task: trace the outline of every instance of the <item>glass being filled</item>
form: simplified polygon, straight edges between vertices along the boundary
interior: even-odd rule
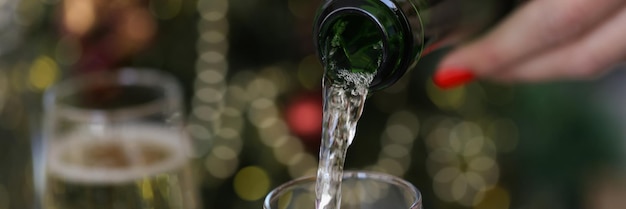
[[[422,209],[422,202],[421,195],[417,189],[410,183],[400,178],[387,174],[368,171],[345,171],[341,177],[342,181],[342,187],[341,192],[343,197],[341,203],[341,209]],[[316,180],[316,176],[307,176],[286,183],[276,188],[267,195],[264,202],[263,209],[314,209],[316,196],[315,192]]]

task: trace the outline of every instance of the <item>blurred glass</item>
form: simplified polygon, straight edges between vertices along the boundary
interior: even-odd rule
[[[43,169],[36,185],[44,208],[82,209],[93,208],[138,208],[164,209],[173,208],[194,209],[198,207],[195,184],[190,172],[189,161],[189,140],[183,129],[181,89],[175,79],[167,74],[150,70],[128,68],[106,73],[91,73],[68,79],[49,89],[45,95],[43,143],[45,160],[39,169]]]

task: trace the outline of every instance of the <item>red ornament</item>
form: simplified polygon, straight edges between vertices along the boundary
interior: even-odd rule
[[[321,94],[314,94],[312,93],[297,97],[290,102],[286,110],[286,121],[292,133],[300,137],[304,140],[318,142],[321,135],[322,125],[323,109],[322,105]]]

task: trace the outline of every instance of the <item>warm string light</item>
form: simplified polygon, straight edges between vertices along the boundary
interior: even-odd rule
[[[275,102],[277,96],[286,90],[275,84],[282,82],[282,76],[266,76],[280,74],[283,69],[276,67],[272,67],[261,70],[260,74],[248,84],[248,96],[252,101],[248,110],[248,117],[251,123],[255,126],[263,144],[271,148],[274,156],[278,162],[287,167],[290,176],[294,178],[314,173],[317,163],[316,158],[312,155],[306,152],[301,139],[291,134],[289,129],[284,120],[278,107]]]
[[[238,157],[244,141],[241,137],[241,132],[246,129],[244,119],[257,131],[260,141],[270,149],[277,162],[287,167],[289,174],[293,177],[299,177],[303,175],[313,173],[316,165],[316,158],[305,151],[301,140],[291,134],[286,122],[282,119],[280,110],[275,102],[284,89],[278,85],[284,77],[275,76],[284,70],[275,66],[262,69],[253,71],[244,70],[235,73],[229,81],[224,96],[219,96],[223,106],[219,112],[205,105],[196,107],[198,117],[214,122],[212,126],[219,130],[212,136],[207,136],[213,142],[204,160],[206,169],[213,178],[222,179],[235,175],[234,187],[237,195],[244,200],[253,201],[263,197],[257,194],[266,194],[270,188],[262,185],[269,184],[268,172],[260,166],[253,166],[254,169],[264,175],[249,175],[247,172],[250,167],[243,168],[237,171]],[[189,127],[193,135],[201,135],[193,132],[198,132],[204,135],[211,135],[206,128],[201,128],[199,123]],[[243,190],[243,181],[249,188]],[[215,94],[208,91],[204,92],[208,94]]]
[[[499,174],[499,169],[496,162],[496,147],[484,134],[481,127],[472,122],[466,121],[453,121],[451,127],[447,121],[441,123],[427,138],[427,146],[430,150],[427,161],[427,171],[433,179],[434,190],[437,196],[444,200],[458,203],[465,206],[472,206],[482,201],[484,191],[492,188],[498,182]]]
[[[408,110],[401,110],[392,114],[387,120],[386,128],[384,130],[380,139],[381,145],[381,151],[377,163],[373,165],[373,169],[378,170],[397,176],[403,176],[410,166],[412,157],[410,154],[412,150],[414,140],[416,139],[419,129],[419,121],[417,116]]]
[[[431,101],[440,109],[457,113],[462,116],[459,118],[442,116],[429,118],[426,123],[427,130],[424,130],[428,154],[426,165],[428,173],[433,179],[433,188],[437,197],[444,201],[453,202],[467,207],[482,208],[491,208],[496,205],[500,208],[508,208],[510,199],[509,191],[498,185],[500,172],[497,161],[497,154],[514,150],[517,144],[517,127],[511,119],[498,118],[488,114],[489,105],[503,105],[511,101],[513,91],[509,89],[498,89],[494,91],[488,92],[489,89],[478,83],[468,85],[448,91],[444,91],[438,88],[431,82],[427,82],[426,91]],[[503,201],[493,201],[493,198],[498,198]]]
[[[222,121],[230,119],[224,112],[227,100],[223,99],[227,93],[227,84],[225,78],[228,71],[226,56],[228,49],[228,21],[226,17],[228,6],[228,0],[200,0],[197,4],[197,10],[201,17],[198,21],[199,38],[196,46],[199,58],[196,62],[196,73],[197,77],[195,82],[191,113],[187,129],[194,143],[194,153],[195,157],[203,158],[204,166],[214,181],[227,178],[235,172],[239,164],[238,156],[242,141],[239,136],[240,129],[222,126]],[[151,9],[166,19],[176,12],[161,8],[152,7]]]
[[[278,95],[284,91],[284,84],[285,76],[280,76],[284,70],[278,67],[269,67],[258,70],[241,70],[234,74],[230,79],[226,79],[228,68],[226,56],[227,48],[227,31],[228,25],[224,12],[218,12],[218,8],[227,9],[227,1],[215,1],[211,3],[200,1],[197,6],[202,17],[199,24],[200,32],[200,39],[197,46],[200,56],[197,65],[197,76],[194,95],[191,121],[187,128],[196,142],[196,155],[203,158],[205,168],[209,175],[208,183],[216,183],[235,175],[233,186],[237,195],[243,200],[254,201],[263,197],[269,190],[269,178],[266,170],[258,166],[252,166],[239,169],[239,156],[245,140],[241,138],[242,132],[245,128],[246,120],[257,130],[262,143],[272,149],[277,161],[288,167],[289,173],[293,176],[299,176],[315,167],[315,158],[305,153],[300,140],[290,135],[288,127],[283,120],[279,109],[275,103]]]

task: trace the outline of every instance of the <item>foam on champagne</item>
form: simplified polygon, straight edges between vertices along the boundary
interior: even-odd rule
[[[48,170],[51,175],[69,182],[89,184],[107,184],[126,183],[158,174],[176,170],[184,166],[187,161],[185,146],[187,142],[182,132],[162,126],[138,125],[124,125],[124,126],[109,128],[97,134],[85,127],[77,129],[62,137],[50,141],[50,150],[48,160]]]

